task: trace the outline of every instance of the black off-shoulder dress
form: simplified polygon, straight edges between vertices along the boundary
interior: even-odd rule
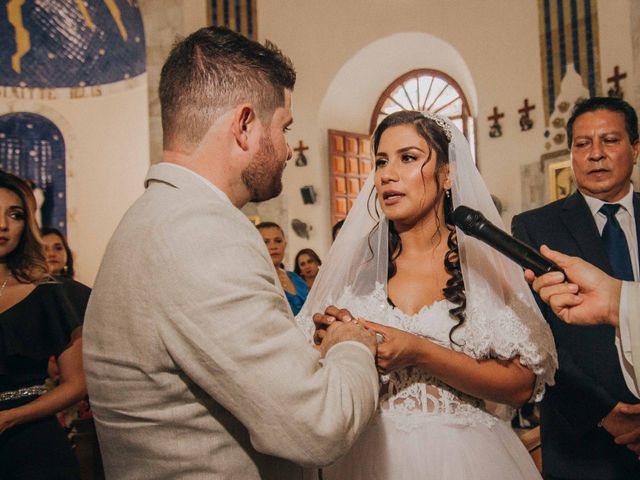
[[[51,355],[59,356],[70,343],[72,332],[80,326],[81,322],[61,283],[46,283],[38,286],[22,300],[0,314],[0,394],[45,384],[48,360]],[[0,478],[5,479],[56,480],[79,479],[78,464],[65,433],[55,417],[53,415],[10,428],[0,434]],[[0,410],[5,410],[25,404],[36,399],[37,395],[0,402]]]

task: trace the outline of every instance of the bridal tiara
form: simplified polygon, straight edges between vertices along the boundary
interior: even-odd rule
[[[431,120],[437,124],[443,131],[449,143],[452,138],[452,133],[450,125],[441,117],[426,111],[421,112],[424,117]]]

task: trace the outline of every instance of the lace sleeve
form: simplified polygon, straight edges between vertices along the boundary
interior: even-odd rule
[[[545,384],[553,385],[555,372],[558,364],[554,341],[548,324],[543,320],[538,312],[534,311],[526,299],[514,297],[506,307],[491,310],[478,303],[466,309],[468,321],[465,325],[462,351],[475,358],[489,358],[510,359],[519,357],[521,363],[533,371],[537,378],[531,401],[540,401],[544,394]]]

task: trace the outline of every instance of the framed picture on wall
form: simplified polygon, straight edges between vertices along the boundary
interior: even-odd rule
[[[548,179],[549,193],[549,200],[552,201],[564,198],[576,191],[576,187],[573,177],[571,166],[571,161],[569,157],[548,162],[546,167]]]
[[[259,225],[257,224],[261,223],[261,219],[260,215],[247,215],[249,219],[254,225]]]

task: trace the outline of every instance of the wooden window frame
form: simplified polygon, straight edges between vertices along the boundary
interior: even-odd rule
[[[370,134],[372,134],[376,127],[378,122],[378,118],[381,113],[382,107],[393,92],[404,84],[409,80],[423,76],[430,76],[439,78],[448,83],[457,93],[462,100],[463,105],[461,117],[450,117],[453,118],[462,118],[464,134],[468,139],[469,131],[469,119],[471,116],[468,102],[463,90],[455,80],[444,72],[433,69],[423,68],[413,70],[406,73],[394,80],[384,91],[380,96],[372,114],[370,122]]]

